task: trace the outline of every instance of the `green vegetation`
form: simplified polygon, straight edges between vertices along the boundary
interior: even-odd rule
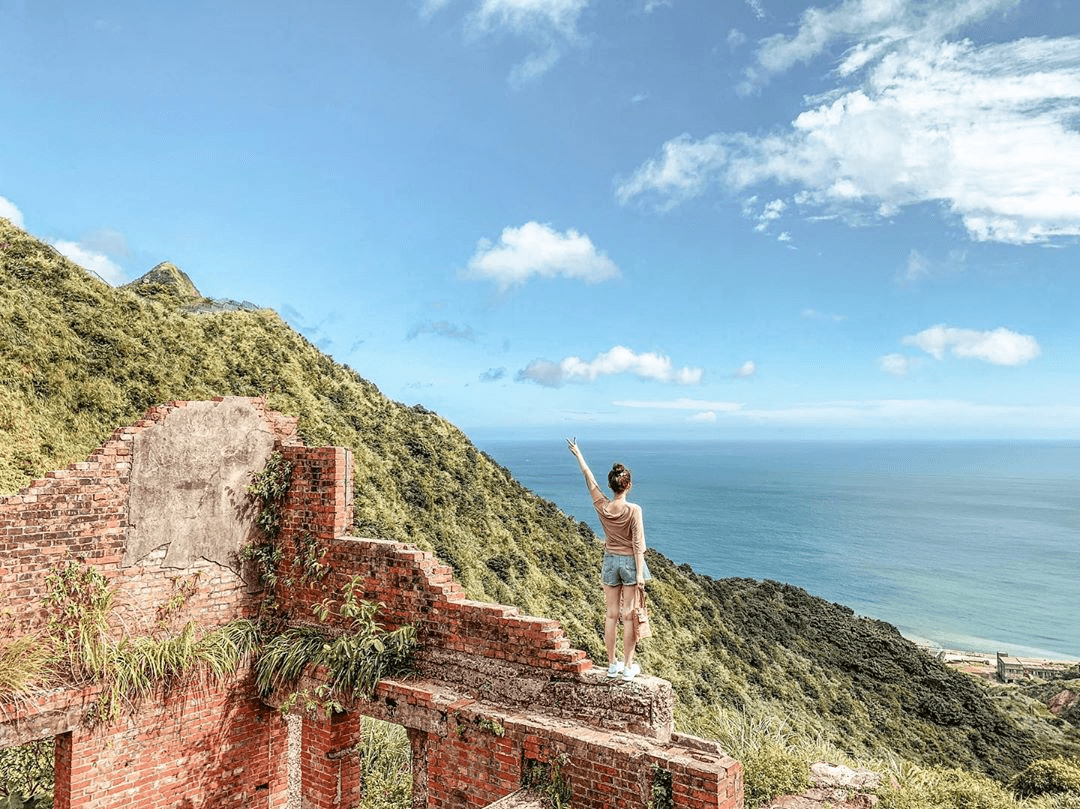
[[[450,424],[424,408],[392,402],[356,373],[325,356],[270,311],[208,305],[175,272],[159,272],[151,282],[113,289],[4,220],[0,224],[0,491],[12,492],[45,472],[85,458],[119,426],[135,422],[149,406],[167,401],[229,395],[266,395],[270,407],[298,417],[301,436],[308,444],[349,446],[355,460],[356,531],[361,535],[405,541],[431,551],[451,566],[470,598],[519,606],[525,613],[559,618],[573,644],[602,660],[602,599],[598,591],[599,547],[591,530],[524,488]],[[676,717],[680,730],[723,740],[728,715],[739,714],[780,723],[793,743],[784,745],[805,758],[825,748],[853,762],[878,762],[890,767],[947,765],[1005,784],[1035,760],[1077,755],[1080,737],[1076,724],[1040,713],[1033,698],[1019,691],[1001,692],[925,656],[888,624],[857,617],[850,610],[781,583],[740,579],[713,580],[650,550],[652,637],[643,643],[637,656],[645,670],[671,680],[677,696]]]
[[[412,751],[406,730],[401,726],[367,717],[362,718],[362,737],[358,749],[362,781],[362,798],[358,809],[405,809],[411,806],[412,790]]]
[[[46,634],[40,641],[40,653],[48,660],[45,669],[54,681],[71,684],[94,682],[103,686],[91,718],[95,721],[108,722],[133,709],[152,694],[201,677],[221,681],[237,670],[242,660],[258,648],[260,639],[257,627],[250,620],[238,620],[200,635],[196,622],[188,621],[178,633],[159,637],[129,637],[126,633],[109,631],[114,591],[97,568],[70,560],[52,569],[46,577],[46,593],[42,600],[49,612]],[[38,688],[46,684],[39,675]]]
[[[49,738],[14,747],[0,750],[0,809],[50,809],[53,805],[53,740]]]
[[[263,647],[256,662],[256,685],[261,695],[265,697],[278,690],[290,691],[281,709],[285,714],[298,706],[305,710],[324,709],[328,711],[341,711],[345,702],[356,696],[370,696],[380,679],[387,674],[399,674],[408,671],[416,643],[414,627],[408,625],[388,633],[375,621],[380,605],[355,599],[355,589],[362,584],[355,576],[345,588],[337,615],[349,623],[345,632],[332,633],[322,627],[298,625],[286,627],[271,638]],[[316,688],[314,693],[294,689],[303,674],[315,667],[323,667],[327,673],[326,682]],[[331,614],[331,604],[324,602],[315,609],[321,622]]]
[[[652,768],[652,783],[650,789],[650,797],[647,809],[672,809],[673,803],[672,775],[671,771],[654,764]]]
[[[522,786],[529,792],[537,797],[544,809],[568,809],[572,804],[572,786],[562,770],[570,762],[564,754],[559,754],[549,761],[543,762],[530,760],[526,762],[522,778]]]
[[[1072,793],[1080,795],[1080,758],[1067,759],[1062,756],[1052,759],[1045,759],[1033,762],[1014,778],[1010,784],[1013,791],[1021,797],[1031,797]]]
[[[0,647],[0,703],[17,700],[29,696],[47,685],[52,678],[52,657],[51,646],[46,639],[36,635],[23,635]]]

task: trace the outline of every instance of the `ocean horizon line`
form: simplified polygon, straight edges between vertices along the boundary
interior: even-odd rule
[[[1080,660],[1080,631],[1069,618],[1077,589],[1068,571],[1080,568],[1080,521],[1074,500],[1080,473],[1080,440],[995,439],[926,441],[805,439],[732,440],[724,438],[707,441],[595,440],[581,446],[597,474],[617,460],[634,471],[634,500],[644,508],[648,544],[673,561],[714,579],[741,578],[782,582],[896,627],[904,636],[925,639],[938,646],[1061,660]],[[528,489],[600,532],[592,505],[565,442],[525,438],[489,442],[479,445]]]

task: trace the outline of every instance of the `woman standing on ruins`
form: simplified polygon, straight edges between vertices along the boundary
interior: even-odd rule
[[[641,670],[633,660],[637,639],[631,611],[637,592],[651,577],[644,558],[645,540],[641,506],[627,501],[626,496],[632,486],[630,470],[616,462],[608,475],[608,483],[615,497],[611,500],[602,492],[574,439],[566,439],[570,450],[577,459],[605,534],[604,555],[601,575],[605,599],[605,642],[609,663],[607,675],[613,678],[621,675],[624,680],[631,681]],[[618,660],[615,654],[619,620],[623,624],[623,661]]]

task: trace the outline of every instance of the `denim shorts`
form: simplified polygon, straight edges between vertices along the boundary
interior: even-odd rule
[[[605,552],[602,565],[602,583],[609,586],[632,585],[637,582],[635,559],[630,555],[616,555]],[[646,562],[644,568],[644,580],[648,582],[652,578]]]

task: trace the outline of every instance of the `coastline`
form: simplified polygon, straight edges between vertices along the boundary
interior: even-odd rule
[[[1034,657],[1014,654],[1001,650],[994,652],[946,648],[929,641],[917,640],[907,637],[922,650],[953,668],[994,683],[1025,682],[1044,680],[1058,672],[1065,672],[1080,666],[1080,659]]]
[[[955,636],[944,642],[932,638],[908,627],[896,626],[902,636],[937,657],[942,653],[958,656],[968,656],[974,658],[995,658],[998,653],[1027,660],[1033,660],[1080,665],[1080,654],[1072,654],[1026,645],[965,636]]]
[[[997,442],[936,443],[878,442],[668,442],[597,439],[587,446],[597,463],[616,458],[634,469],[641,485],[637,497],[645,512],[649,545],[673,560],[711,577],[782,581],[896,627],[905,638],[937,648],[999,652],[1021,657],[1068,661],[1080,659],[1080,642],[1071,597],[1076,585],[1069,573],[1080,563],[1080,534],[1074,521],[1076,469],[1073,452],[1038,443],[1004,444]],[[486,442],[487,448],[526,487],[597,530],[590,503],[561,441],[506,440]]]

